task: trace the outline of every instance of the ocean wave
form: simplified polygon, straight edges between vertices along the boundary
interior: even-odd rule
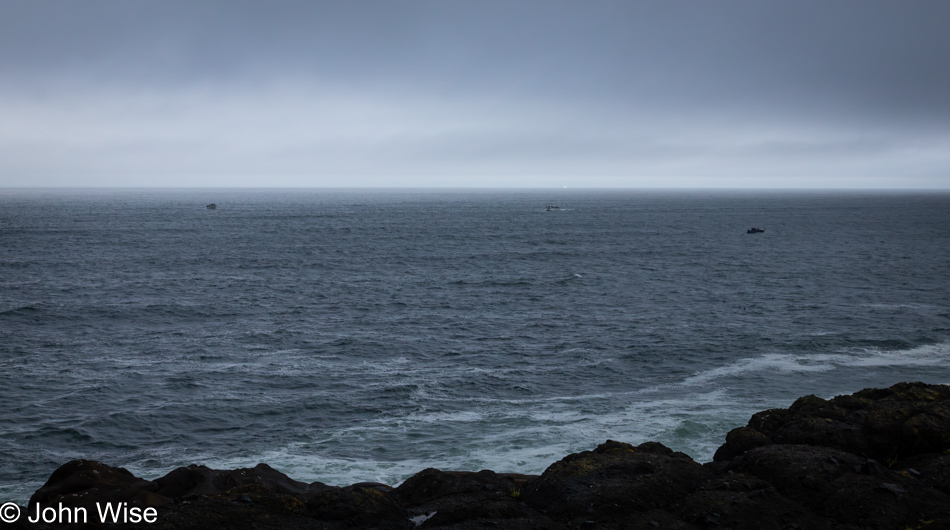
[[[771,353],[752,358],[745,358],[724,366],[700,372],[688,377],[679,384],[685,386],[707,384],[715,380],[727,377],[734,377],[754,372],[770,371],[789,372],[821,372],[835,369],[834,355],[803,355],[777,354]]]
[[[791,354],[769,353],[755,357],[745,358],[723,366],[704,371],[698,372],[682,381],[679,385],[686,386],[710,384],[717,380],[768,371],[788,373],[801,372],[825,372],[842,368],[903,366],[910,367],[945,366],[950,363],[950,341],[913,347],[908,349],[890,350],[876,348],[848,349],[837,353],[819,354]]]
[[[34,314],[41,311],[37,304],[33,304],[21,305],[13,307],[12,308],[0,311],[0,316],[14,316]]]
[[[905,350],[891,350],[867,349],[853,354],[842,360],[841,364],[846,366],[857,367],[917,366],[947,366],[950,362],[950,343],[937,343],[919,346]]]

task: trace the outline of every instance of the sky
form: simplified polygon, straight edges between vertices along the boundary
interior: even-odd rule
[[[950,188],[950,2],[943,0],[686,1],[682,0],[476,0],[260,0],[3,0],[0,4],[0,187],[507,187],[530,188]]]

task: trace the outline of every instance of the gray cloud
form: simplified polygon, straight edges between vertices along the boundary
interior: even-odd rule
[[[248,2],[12,1],[0,5],[0,186],[59,185],[443,185],[950,187],[950,36],[945,27],[950,8],[945,2],[642,2]]]

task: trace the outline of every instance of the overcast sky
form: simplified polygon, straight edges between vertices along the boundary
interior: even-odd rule
[[[944,0],[696,1],[501,0],[365,1],[251,1],[3,0],[0,4],[0,186],[180,186],[671,187],[950,188],[950,3]]]

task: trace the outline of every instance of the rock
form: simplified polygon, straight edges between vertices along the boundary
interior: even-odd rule
[[[345,522],[346,526],[371,526],[375,528],[405,528],[409,517],[408,513],[395,502],[391,493],[382,491],[374,486],[365,486],[355,485],[344,488],[337,488],[310,490],[300,496],[304,501],[310,516],[317,520]]]
[[[194,465],[178,468],[153,482],[158,486],[157,493],[170,498],[179,498],[198,495],[216,495],[237,487],[252,484],[257,484],[276,492],[287,494],[297,494],[308,490],[312,486],[294,480],[265,464],[259,464],[253,468],[242,468],[234,470],[216,470],[204,466]]]
[[[90,521],[98,519],[95,503],[126,503],[136,507],[161,507],[159,523],[146,525],[142,528],[237,528],[254,526],[253,521],[274,521],[285,520],[283,524],[289,528],[312,523],[304,503],[291,495],[308,491],[309,485],[293,480],[263,463],[253,468],[222,471],[195,465],[179,468],[154,481],[137,478],[125,469],[111,466],[96,461],[76,460],[63,465],[55,471],[45,485],[31,497],[30,505],[53,506],[62,503],[65,507],[87,507]],[[174,499],[193,499],[188,501],[171,504]]]
[[[897,463],[894,468],[907,475],[920,480],[929,486],[950,495],[950,455],[936,454],[921,454]]]
[[[950,518],[950,497],[928,486],[923,482],[888,469],[864,458],[831,448],[800,445],[772,445],[752,449],[730,462],[728,470],[762,479],[770,484],[782,497],[803,508],[813,517],[831,522],[850,522],[860,528],[866,526],[886,528],[897,528],[915,521]],[[807,520],[798,514],[796,522]]]
[[[728,470],[761,479],[794,502],[813,511],[820,510],[828,496],[834,488],[833,482],[846,473],[856,474],[854,468],[862,465],[867,459],[835,449],[797,445],[770,445],[749,450],[729,463]]]
[[[526,504],[556,520],[571,522],[576,525],[592,519],[601,527],[613,527],[637,514],[636,519],[643,519],[645,524],[657,517],[643,518],[642,514],[658,508],[663,509],[696,490],[713,473],[681,453],[675,453],[657,442],[636,446],[609,440],[594,450],[571,455],[552,465],[537,479],[528,483],[523,496]]]
[[[251,484],[255,484],[263,486],[267,489],[280,493],[289,494],[297,494],[308,490],[310,486],[308,484],[296,481],[265,464],[261,463],[253,468],[244,468],[233,470],[217,472],[212,480],[213,485],[220,491],[226,491],[236,487]]]
[[[237,487],[223,494],[200,497],[188,497],[176,503],[160,507],[157,522],[150,524],[119,526],[117,528],[137,528],[141,530],[208,530],[222,528],[238,530],[282,529],[291,530],[344,528],[342,524],[338,526],[314,520],[308,511],[306,504],[295,496],[277,492],[266,485],[253,483]]]
[[[419,506],[437,499],[448,496],[467,494],[479,496],[502,496],[510,498],[520,496],[520,491],[514,480],[497,474],[492,471],[486,470],[478,472],[446,472],[435,469],[429,468],[409,478],[395,490],[395,494],[402,504],[409,506]]]
[[[515,473],[497,473],[498,476],[505,477],[513,480],[518,488],[523,487],[526,483],[539,477],[539,475],[535,475]]]
[[[191,465],[190,466],[177,468],[160,478],[155,480],[160,494],[174,499],[194,495],[210,495],[220,493],[219,489],[211,482],[218,472],[205,466]]]
[[[739,473],[722,475],[704,483],[700,489],[684,498],[673,509],[677,516],[700,527],[744,528],[768,530],[772,529],[779,530],[787,528],[790,523],[804,524],[808,527],[820,527],[820,520],[810,513],[802,506],[784,497],[769,483],[756,477]]]
[[[848,396],[838,396],[828,401],[811,395],[800,398],[787,409],[773,409],[755,414],[743,431],[734,430],[733,441],[729,439],[717,452],[716,461],[730,460],[752,446],[760,446],[770,442],[777,444],[799,444],[834,448],[888,463],[923,453],[941,453],[950,449],[950,386],[919,383],[899,383],[887,389],[867,389]]]
[[[373,488],[385,493],[391,492],[395,490],[393,487],[382,483],[374,482],[362,482],[351,485],[350,488]],[[321,487],[314,488],[311,484],[311,489],[326,489],[326,485],[321,484]]]
[[[772,444],[773,442],[766,436],[760,432],[749,427],[739,427],[729,432],[726,437],[726,443],[718,449],[714,457],[714,461],[719,461],[728,460],[749,450],[754,448]]]
[[[424,527],[466,528],[473,525],[494,526],[500,528],[532,528],[541,526],[553,529],[563,527],[551,519],[526,505],[521,499],[521,490],[514,477],[501,475],[488,470],[477,472],[445,472],[434,469],[427,469],[409,478],[397,488],[395,495],[397,500],[408,509],[413,519],[425,516]]]
[[[158,486],[155,482],[149,481],[136,477],[124,468],[112,467],[96,461],[86,460],[73,460],[56,469],[44,485],[34,493],[29,502],[30,508],[38,503],[42,506],[51,506],[82,507],[95,510],[95,502],[121,503],[125,502],[134,507],[151,507],[163,505],[171,502],[171,498],[156,493]]]

